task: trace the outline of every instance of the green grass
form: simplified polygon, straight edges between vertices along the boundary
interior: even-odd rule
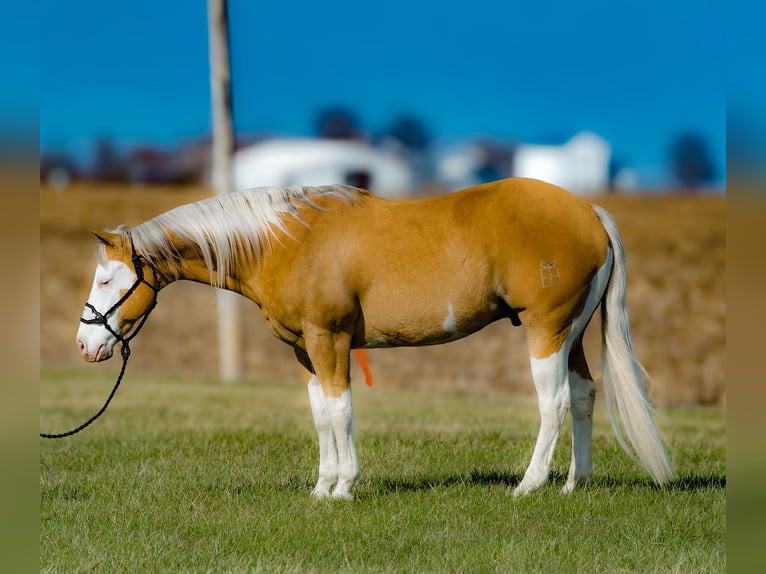
[[[427,393],[355,386],[356,438],[363,475],[353,502],[315,501],[309,496],[317,471],[318,451],[305,389],[297,384],[234,384],[130,374],[103,418],[74,438],[41,442],[40,492],[41,500],[40,569],[52,572],[496,572],[725,572],[725,427],[723,411],[707,409],[673,410],[661,420],[680,478],[667,489],[657,489],[616,444],[603,411],[597,411],[594,434],[595,475],[592,484],[566,497],[559,494],[569,462],[569,429],[562,433],[554,460],[552,480],[542,491],[518,500],[509,495],[526,467],[536,437],[537,407],[506,396],[451,392]],[[66,431],[97,411],[109,390],[111,371],[95,369],[44,371],[41,376],[41,431]]]

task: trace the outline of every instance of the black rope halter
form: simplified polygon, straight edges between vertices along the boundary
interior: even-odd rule
[[[144,276],[144,264],[151,266],[143,257],[136,252],[132,237],[128,233],[132,252],[131,256],[136,275],[136,280],[123,296],[103,314],[87,301],[85,306],[93,312],[94,318],[90,319],[80,318],[81,323],[90,325],[99,324],[112,334],[122,345],[121,349],[122,363],[121,369],[113,388],[106,401],[99,411],[84,423],[68,432],[57,434],[40,433],[40,437],[50,439],[57,439],[74,435],[90,425],[104,413],[118,389],[124,375],[130,353],[129,343],[140,331],[149,315],[156,305],[159,290],[158,286],[148,282]],[[111,315],[117,312],[120,307],[142,284],[148,286],[153,292],[153,298],[152,302],[135,327],[125,336],[115,331],[109,324],[108,320]],[[156,269],[152,268],[155,282],[157,278]]]

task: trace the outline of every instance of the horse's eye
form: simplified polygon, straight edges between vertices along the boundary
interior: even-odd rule
[[[108,279],[103,279],[99,280],[98,285],[99,287],[104,288],[108,287],[111,283],[112,279],[110,278],[106,278]]]

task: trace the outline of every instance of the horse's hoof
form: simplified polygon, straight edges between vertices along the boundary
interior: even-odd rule
[[[329,489],[325,489],[315,488],[311,494],[312,497],[319,500],[331,498],[331,494]]]
[[[544,482],[537,484],[531,484],[522,480],[522,482],[514,489],[513,493],[514,499],[522,496],[526,496],[535,491],[541,488],[545,483]]]
[[[332,498],[336,500],[346,500],[350,501],[354,498],[352,493],[349,491],[340,491],[336,489],[332,494]]]
[[[578,487],[586,485],[590,482],[590,476],[586,476],[578,478],[569,478],[564,486],[561,490],[561,494],[570,494]]]

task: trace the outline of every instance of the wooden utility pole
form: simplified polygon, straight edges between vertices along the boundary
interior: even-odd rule
[[[233,191],[232,168],[232,156],[234,145],[228,30],[227,7],[227,0],[208,0],[209,49],[212,120],[212,183],[216,194],[224,194]],[[233,381],[242,379],[244,374],[243,345],[244,326],[242,317],[240,296],[232,292],[218,289],[217,294],[218,312],[220,375],[223,381]]]

